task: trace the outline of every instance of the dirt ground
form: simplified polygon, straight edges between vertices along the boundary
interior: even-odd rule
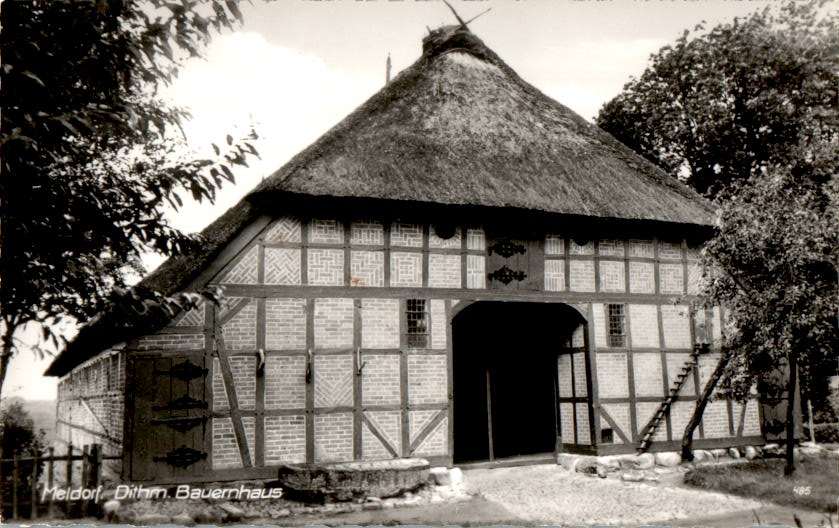
[[[509,524],[524,525],[629,525],[636,526],[653,523],[670,526],[696,526],[735,527],[774,523],[795,527],[793,513],[797,514],[804,526],[829,525],[824,516],[815,512],[797,511],[752,500],[687,488],[680,485],[681,473],[663,474],[659,483],[642,483],[624,482],[613,476],[604,479],[567,472],[555,464],[508,468],[464,470],[464,488],[475,497],[465,502],[435,504],[380,511],[366,511],[330,516],[309,516],[286,519],[292,525],[319,524],[330,526],[382,524],[477,525]]]

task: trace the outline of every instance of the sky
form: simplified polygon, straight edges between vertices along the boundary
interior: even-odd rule
[[[237,185],[224,187],[213,204],[186,203],[182,209],[168,213],[173,225],[188,232],[200,231],[259,183],[384,86],[387,56],[391,56],[393,76],[410,65],[421,55],[421,41],[429,29],[457,22],[449,9],[440,0],[254,0],[242,7],[244,22],[233,31],[214,37],[203,59],[190,60],[163,94],[177,105],[189,108],[193,117],[184,127],[190,146],[207,152],[211,142],[223,142],[226,135],[243,136],[254,126],[260,138],[254,143],[262,158],[237,175]],[[772,0],[449,0],[465,21],[489,9],[468,27],[525,80],[592,122],[602,104],[616,96],[631,77],[641,75],[650,56],[704,20],[709,28],[768,6]],[[13,358],[3,394],[35,399],[55,399],[57,379],[41,376],[51,361],[25,352]],[[161,263],[162,257],[151,255],[144,260],[150,270]],[[36,340],[34,330],[26,337]]]

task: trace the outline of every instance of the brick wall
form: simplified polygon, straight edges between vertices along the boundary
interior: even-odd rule
[[[308,282],[310,285],[333,286],[339,286],[344,285],[344,251],[340,249],[316,248],[310,248],[307,253],[308,259]]]
[[[600,261],[600,290],[606,292],[626,292],[625,277],[625,267],[623,261]]]
[[[305,415],[290,415],[288,416],[269,416],[265,417],[264,429],[265,433],[265,464],[273,464],[304,463],[306,458],[306,441]]]
[[[257,284],[257,260],[258,252],[256,246],[251,246],[242,253],[232,264],[227,272],[223,272],[222,277],[219,281],[224,284]]]
[[[349,406],[353,405],[353,381],[352,358],[351,354],[329,355],[314,355],[314,372],[315,408]]]
[[[231,351],[255,351],[256,347],[256,302],[249,299],[246,305],[239,310],[230,320],[223,324],[223,333],[225,349]]]
[[[314,434],[315,462],[344,461],[353,460],[353,441],[352,412],[314,415]]]
[[[365,423],[362,429],[362,459],[367,460],[389,459],[395,457],[391,453],[369,428],[373,427],[397,453],[398,456],[401,452],[401,411],[372,411],[365,413],[366,420],[370,423]]]
[[[81,364],[58,382],[56,409],[58,419],[65,423],[56,423],[56,437],[60,443],[57,447],[57,452],[63,452],[65,444],[72,443],[77,448],[96,443],[101,445],[106,456],[122,454],[125,382],[125,352],[107,350]],[[106,463],[107,469],[112,475],[118,475],[120,470],[120,461]]]
[[[630,413],[630,405],[627,403],[611,403],[609,404],[602,404],[602,408],[607,412],[620,429],[627,437],[631,442],[632,436]],[[601,416],[600,425],[601,429],[613,427]],[[614,431],[613,436],[613,443],[623,443],[618,434]]]
[[[204,344],[204,338],[203,334],[155,334],[141,337],[136,344],[136,349],[141,351],[156,350],[199,350],[203,348]]]
[[[362,287],[379,287],[384,286],[384,253],[381,251],[363,251],[353,250],[351,253],[351,285]]]
[[[657,308],[653,305],[639,305],[633,304],[629,306],[629,321],[632,345],[633,348],[657,348],[660,346]]]
[[[408,387],[409,401],[411,405],[418,404],[447,403],[447,359],[445,355],[435,354],[411,353],[408,357]]]
[[[393,251],[391,255],[391,285],[401,287],[418,287],[422,286],[423,277],[422,274],[422,255],[419,253],[412,253]]]
[[[264,400],[266,409],[303,409],[305,405],[305,356],[301,355],[290,356],[270,355],[266,357],[265,370],[265,393]]]
[[[304,349],[306,345],[306,299],[267,298],[265,302],[265,319],[266,325],[265,343],[268,350]]]
[[[429,273],[428,286],[434,288],[434,287],[447,288],[461,288],[461,271],[460,267],[461,259],[460,255],[429,253]]]
[[[361,316],[362,349],[397,349],[400,343],[399,300],[395,299],[362,299]]]
[[[630,277],[630,293],[649,294],[655,293],[654,263],[644,262],[630,261],[629,265]]]
[[[348,298],[321,298],[315,300],[314,329],[315,346],[322,349],[335,348],[351,348],[353,343],[353,300]]]
[[[661,313],[665,348],[673,348],[688,349],[692,348],[690,329],[689,311],[687,306],[681,305],[674,306],[670,305],[661,306]]]
[[[703,414],[702,423],[705,438],[722,438],[731,436],[730,434],[728,412],[726,400],[715,400],[708,403]]]
[[[655,352],[633,353],[634,383],[636,397],[654,396],[663,398],[664,394],[662,372],[661,357],[660,353]]]
[[[626,398],[629,396],[628,391],[628,382],[626,354],[622,352],[618,353],[612,352],[598,352],[596,357],[598,390],[600,398]]]
[[[301,284],[301,259],[302,251],[297,248],[277,248],[265,247],[264,278],[265,284],[288,285],[297,285]]]
[[[377,221],[354,221],[351,225],[351,245],[375,245],[379,246],[384,244],[384,231],[382,223]]]
[[[595,291],[594,271],[594,265],[593,261],[581,260],[571,260],[569,264],[569,285],[571,291],[582,292],[591,292]]]
[[[271,243],[282,242],[286,242],[297,243],[301,242],[301,223],[299,218],[291,216],[284,216],[272,222],[265,231],[264,236],[264,240]]]
[[[400,388],[400,359],[398,355],[392,354],[384,354],[364,353],[361,358],[364,365],[362,372],[362,400],[364,405],[388,405],[399,404],[401,395]]]

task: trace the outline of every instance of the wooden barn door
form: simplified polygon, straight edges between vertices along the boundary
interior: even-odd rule
[[[158,480],[198,476],[208,471],[208,453],[205,447],[205,435],[208,424],[208,405],[205,398],[205,388],[207,372],[201,353],[187,355],[161,356],[129,356],[127,387],[134,389],[128,407],[130,458],[129,480],[135,481]]]
[[[540,238],[526,234],[516,233],[499,230],[489,230],[487,234],[487,259],[486,263],[487,279],[487,288],[498,290],[538,290],[542,288],[544,280],[544,255],[543,244]]]

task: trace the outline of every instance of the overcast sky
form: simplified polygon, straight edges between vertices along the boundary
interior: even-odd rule
[[[261,138],[255,143],[263,160],[237,175],[237,185],[224,188],[215,204],[189,204],[171,217],[176,226],[188,231],[199,231],[235,203],[257,183],[319,137],[384,85],[386,59],[390,53],[394,75],[414,62],[421,55],[421,41],[428,28],[455,23],[453,15],[440,0],[348,0],[316,1],[282,0],[270,3],[254,0],[253,5],[243,5],[244,23],[234,32],[215,37],[203,60],[192,60],[166,93],[176,104],[191,108],[193,118],[185,128],[191,145],[207,149],[211,141],[221,142],[228,132],[244,135],[253,124]],[[619,93],[630,77],[642,74],[649,56],[704,20],[709,27],[767,6],[767,0],[615,0],[611,1],[533,0],[508,0],[450,1],[466,21],[491,7],[490,11],[470,24],[470,29],[527,81],[591,121],[604,103]],[[3,393],[34,399],[55,399],[55,379],[41,377],[50,360],[37,361],[28,353],[14,357]],[[147,258],[150,269],[160,263],[161,258]]]

